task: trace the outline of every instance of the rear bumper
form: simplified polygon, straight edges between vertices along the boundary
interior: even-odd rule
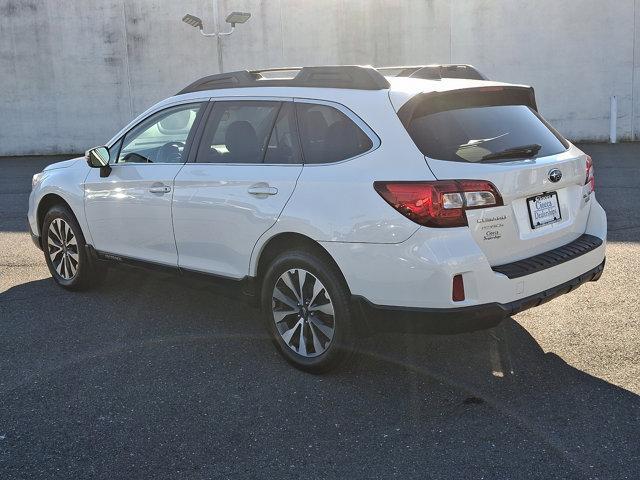
[[[590,281],[597,281],[603,272],[605,264],[604,259],[600,265],[568,281],[536,294],[507,303],[490,303],[465,307],[451,308],[417,308],[375,305],[359,295],[353,297],[356,309],[362,316],[363,325],[371,332],[439,333],[458,333],[485,329],[498,325],[503,319],[528,309],[542,304],[571,291],[583,284]]]
[[[566,240],[560,237],[549,243],[548,251],[532,251],[529,258],[499,266],[492,266],[467,227],[444,229],[419,228],[408,240],[395,244],[320,242],[333,258],[344,275],[352,295],[363,297],[373,304],[406,308],[449,310],[493,304],[507,305],[536,295],[551,288],[567,283],[600,265],[605,258],[606,242],[606,214],[593,198],[585,231],[579,232],[566,232]],[[466,299],[455,302],[452,297],[452,280],[457,275],[462,275]]]

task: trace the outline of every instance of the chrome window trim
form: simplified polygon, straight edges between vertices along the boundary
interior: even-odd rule
[[[143,118],[137,117],[130,122],[105,144],[108,149],[121,140],[124,136],[141,123],[145,121],[153,115],[168,108],[174,107],[175,106],[196,103],[205,103],[210,100],[210,95],[201,97],[188,99],[181,99],[173,102],[160,105],[155,109],[147,113]]]
[[[183,100],[165,104],[151,112],[143,118],[136,122],[124,132],[110,140],[105,146],[109,149],[116,144],[124,140],[127,134],[154,115],[163,111],[180,105],[201,104],[201,108],[205,108],[209,97],[203,97],[200,99],[191,99],[187,101]],[[127,163],[118,163],[116,157],[116,162],[108,165],[112,167],[148,165],[148,166],[167,165],[183,165],[188,162],[184,162],[142,163],[143,162],[137,163],[133,162]],[[123,148],[121,144],[120,149]],[[120,152],[118,152],[119,157]]]
[[[197,165],[248,166],[283,166],[294,167],[298,166],[311,167],[332,165],[339,164],[356,159],[372,152],[381,146],[381,140],[369,125],[350,109],[344,105],[336,102],[318,99],[300,97],[272,96],[224,96],[222,97],[210,97],[208,100],[214,103],[218,101],[271,101],[301,103],[308,103],[328,106],[336,109],[345,115],[352,121],[368,136],[372,143],[372,147],[368,150],[357,155],[336,162],[318,163],[311,164],[304,162],[304,154],[302,163],[289,164],[273,163],[228,163],[206,162],[199,162],[197,160],[192,164]]]
[[[284,96],[280,97],[274,96],[224,96],[222,97],[210,97],[209,101],[214,104],[219,101],[254,101],[277,102],[282,103],[289,102],[293,103],[295,98]],[[196,157],[196,162],[186,162],[195,165],[210,165],[233,166],[277,166],[300,167],[304,164],[302,163],[287,164],[277,163],[245,163],[213,162],[198,162]]]
[[[222,101],[276,101],[278,102],[293,101],[295,97],[287,96],[224,96],[220,97],[209,97],[209,101],[213,102]]]

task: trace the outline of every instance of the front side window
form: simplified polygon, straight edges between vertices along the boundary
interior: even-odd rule
[[[248,101],[222,101],[216,102],[205,127],[198,151],[197,161],[204,163],[262,163],[267,149],[267,145],[278,114],[280,109],[280,102],[262,101]]]
[[[108,149],[109,153],[109,164],[112,164],[117,163],[118,156],[121,144],[122,144],[122,138],[121,138]]]
[[[325,105],[306,103],[297,103],[296,106],[301,140],[305,163],[309,164],[328,163],[344,160],[361,154],[371,149],[373,144],[370,138],[350,119],[346,115],[335,108]]]
[[[116,163],[183,163],[187,160],[183,156],[185,146],[200,108],[202,104],[190,104],[173,107],[154,114],[128,132],[125,136]]]

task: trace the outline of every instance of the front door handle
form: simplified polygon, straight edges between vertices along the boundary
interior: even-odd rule
[[[269,186],[269,184],[264,182],[260,182],[249,187],[247,191],[253,195],[259,196],[263,196],[276,195],[278,192],[278,188]]]
[[[163,194],[168,193],[171,191],[171,187],[167,185],[161,184],[154,184],[149,188],[149,192],[151,193],[158,194]]]

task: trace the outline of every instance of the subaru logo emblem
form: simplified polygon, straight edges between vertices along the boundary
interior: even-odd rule
[[[551,182],[556,183],[560,181],[562,177],[562,173],[559,169],[555,168],[551,170],[550,170],[548,174],[548,177]]]

